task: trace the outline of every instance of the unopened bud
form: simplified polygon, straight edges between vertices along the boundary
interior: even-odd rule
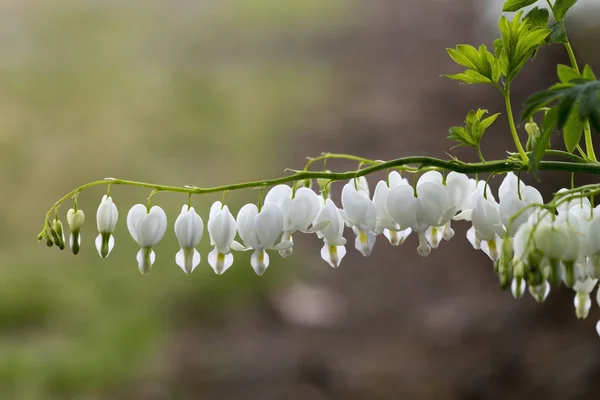
[[[586,293],[582,293],[578,292],[574,298],[574,303],[577,319],[585,319],[588,315],[592,305],[592,302],[589,295]]]
[[[515,299],[520,299],[523,295],[527,286],[525,280],[521,277],[514,277],[511,284],[511,290],[512,294]]]
[[[529,285],[529,290],[530,294],[534,297],[537,302],[542,303],[546,299],[549,294],[550,290],[550,285],[547,281],[543,281],[542,283],[536,286]]]
[[[67,213],[67,220],[71,233],[78,232],[80,231],[85,221],[85,215],[83,211],[79,210],[75,211],[74,209],[69,209]]]
[[[60,220],[56,219],[53,222],[53,229],[56,233],[56,235],[55,241],[58,247],[62,250],[63,250],[65,246],[64,241],[64,237],[62,223]],[[58,239],[57,241],[56,239],[57,237]]]

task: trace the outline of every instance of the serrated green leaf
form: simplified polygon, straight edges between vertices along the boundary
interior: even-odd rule
[[[577,145],[580,141],[584,130],[585,124],[579,117],[578,112],[572,112],[569,116],[566,123],[563,128],[563,137],[567,151],[571,153],[574,151]]]
[[[448,139],[459,142],[458,147],[465,146],[471,146],[475,147],[477,144],[473,139],[466,131],[464,127],[457,126],[449,128],[449,134]]]
[[[513,12],[518,11],[523,8],[533,4],[538,0],[507,0],[504,4],[502,11],[505,12]]]
[[[554,10],[554,15],[557,21],[559,21],[559,22],[563,20],[566,14],[571,7],[576,4],[577,0],[556,0],[556,1],[553,8]]]
[[[585,65],[582,75],[584,79],[591,80],[596,80],[596,77],[590,65]]]
[[[460,65],[471,69],[476,68],[476,64],[472,62],[472,60],[464,54],[459,51],[455,49],[448,48],[447,51],[449,55],[452,59],[454,61],[458,64]]]
[[[569,66],[562,64],[558,64],[557,69],[557,73],[559,78],[562,83],[568,83],[572,80],[581,78],[579,71]]]
[[[549,18],[549,11],[544,8],[541,9],[535,6],[525,17],[532,28],[537,29],[542,28],[546,28],[548,24]]]
[[[567,43],[568,40],[566,34],[565,26],[563,21],[555,23],[549,27],[551,31],[546,40],[547,43]]]
[[[496,113],[486,118],[481,121],[481,129],[484,131],[497,119],[500,114],[501,113]]]
[[[491,83],[493,83],[489,79],[475,71],[471,70],[467,70],[463,73],[451,75],[441,75],[443,77],[453,80],[461,81],[467,84]]]

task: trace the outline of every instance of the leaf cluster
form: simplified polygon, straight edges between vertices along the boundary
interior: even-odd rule
[[[490,125],[495,121],[500,114],[494,114],[486,118],[482,118],[488,113],[488,110],[482,109],[478,109],[477,111],[471,110],[467,115],[464,126],[454,126],[449,129],[449,139],[459,143],[453,147],[475,147],[479,152],[481,138]]]

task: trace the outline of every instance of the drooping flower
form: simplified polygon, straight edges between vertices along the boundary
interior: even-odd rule
[[[177,238],[180,245],[181,249],[176,255],[176,264],[188,275],[197,267],[201,260],[200,254],[196,249],[203,235],[204,227],[202,218],[195,212],[194,208],[188,205],[184,205],[179,216],[176,220],[174,226],[174,230]]]
[[[76,211],[72,208],[67,211],[67,222],[69,226],[70,233],[69,238],[69,246],[75,255],[79,253],[81,242],[81,238],[80,231],[85,221],[85,216],[84,212],[80,209]]]
[[[216,274],[220,275],[232,266],[234,258],[230,250],[241,251],[246,250],[241,244],[234,240],[237,232],[237,224],[227,205],[223,205],[220,201],[215,201],[211,207],[207,227],[210,238],[210,242],[214,249],[209,253],[208,258],[209,265],[212,267]]]
[[[426,256],[430,253],[431,248],[426,238],[425,233],[430,226],[442,226],[452,217],[452,211],[445,188],[439,183],[430,181],[426,181],[418,184],[416,196],[412,187],[405,185],[400,185],[392,189],[388,195],[386,202],[387,210],[393,221],[399,225],[401,229],[410,228],[419,235],[419,245],[417,249],[420,255]]]
[[[114,240],[113,233],[115,229],[118,218],[118,213],[116,205],[113,202],[111,197],[104,195],[98,208],[96,216],[97,220],[97,226],[99,233],[95,241],[95,245],[101,257],[106,258],[112,250],[114,246]]]
[[[315,219],[314,224],[319,226],[323,226],[316,234],[323,239],[324,245],[321,250],[321,258],[334,268],[339,266],[346,253],[345,245],[347,240],[343,237],[344,225],[344,221],[340,211],[336,206],[331,199],[327,199],[324,203]]]
[[[163,239],[167,226],[167,218],[163,209],[158,206],[153,206],[149,211],[145,205],[140,204],[136,204],[129,211],[127,217],[127,225],[130,234],[140,247],[136,257],[139,269],[142,274],[148,274],[155,260],[155,255],[153,248]]]
[[[255,204],[250,203],[242,207],[237,215],[238,232],[245,246],[254,249],[251,259],[251,265],[257,275],[262,276],[269,265],[269,256],[266,249],[281,251],[291,248],[293,243],[285,241],[275,245],[276,240],[283,234],[283,216],[279,207],[271,203],[264,204],[260,212]]]
[[[376,225],[376,210],[374,205],[364,190],[358,190],[354,183],[348,183],[343,187],[341,199],[343,208],[340,213],[348,226],[352,228],[356,235],[355,246],[358,251],[366,257],[371,253],[376,237],[375,231]]]
[[[283,218],[283,227],[282,242],[288,242],[293,243],[293,239],[292,234],[298,230],[305,232],[312,233],[320,228],[315,226],[309,228],[318,214],[320,207],[318,195],[311,189],[304,187],[299,188],[294,192],[288,185],[277,185],[270,190],[265,197],[265,204],[275,204],[280,208]],[[283,258],[292,255],[293,247],[278,251]]]
[[[588,315],[592,305],[590,295],[598,283],[598,279],[587,278],[582,280],[576,280],[575,284],[573,285],[573,289],[576,293],[574,300],[574,304],[576,315],[578,319],[585,319]]]
[[[397,246],[403,243],[412,232],[411,227],[401,231],[398,224],[393,221],[387,210],[386,201],[391,189],[400,185],[409,185],[408,181],[402,177],[397,171],[392,171],[388,177],[388,182],[381,180],[376,186],[373,197],[373,202],[376,212],[376,221],[375,234],[383,233],[384,235],[393,246]]]

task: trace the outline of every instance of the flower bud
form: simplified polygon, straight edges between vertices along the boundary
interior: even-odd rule
[[[585,293],[581,293],[577,292],[574,298],[574,303],[577,319],[586,319],[592,306],[592,302],[589,295]]]
[[[70,232],[69,241],[69,245],[72,251],[75,255],[79,253],[81,242],[80,230],[85,222],[85,216],[83,210],[78,210],[70,209],[67,213],[67,221],[69,226]]]
[[[115,229],[118,217],[118,211],[116,206],[113,202],[111,197],[104,195],[97,211],[97,226],[99,234],[95,242],[97,250],[102,258],[106,258],[114,246],[114,239],[112,235]]]
[[[546,281],[544,281],[540,284],[535,286],[529,285],[529,289],[530,293],[535,299],[538,303],[543,303],[549,294],[550,290],[550,284]]]
[[[64,237],[62,223],[60,220],[56,219],[53,222],[53,229],[56,234],[55,241],[58,247],[62,250],[63,250],[65,246],[64,241]]]

